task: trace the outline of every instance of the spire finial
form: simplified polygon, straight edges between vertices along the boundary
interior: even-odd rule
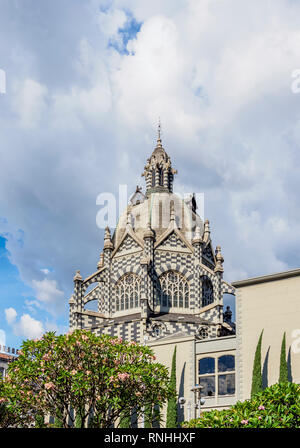
[[[161,136],[161,121],[159,116],[158,123],[158,132],[157,147],[162,147]]]

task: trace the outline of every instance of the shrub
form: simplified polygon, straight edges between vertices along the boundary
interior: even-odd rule
[[[300,427],[300,385],[293,383],[277,383],[256,394],[249,400],[242,402],[238,402],[228,410],[220,410],[204,411],[200,419],[194,419],[189,422],[184,422],[182,426],[188,428],[289,428]]]

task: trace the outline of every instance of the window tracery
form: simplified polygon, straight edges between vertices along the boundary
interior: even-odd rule
[[[130,273],[120,278],[116,285],[116,311],[120,311],[139,307],[140,289],[140,278],[136,274]]]
[[[158,302],[161,306],[171,308],[171,307],[184,308],[189,308],[189,303],[190,287],[188,282],[184,276],[178,272],[174,271],[167,271],[159,277],[157,296]]]

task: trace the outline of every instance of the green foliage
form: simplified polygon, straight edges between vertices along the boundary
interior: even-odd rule
[[[147,428],[152,428],[152,421],[153,411],[153,407],[151,403],[150,403],[145,407],[144,416],[144,427]]]
[[[42,414],[37,414],[35,418],[35,427],[37,428],[41,428],[45,427],[44,420],[44,415]]]
[[[260,335],[255,354],[254,361],[252,379],[251,397],[252,396],[253,396],[257,393],[263,390],[262,378],[261,363],[261,347],[262,343],[263,329]]]
[[[280,367],[279,378],[279,382],[288,382],[288,367],[286,357],[286,334],[285,331],[283,337],[282,341],[280,359]]]
[[[48,413],[57,417],[55,426],[74,427],[76,415],[80,414],[81,426],[86,428],[89,415],[93,414],[93,427],[110,427],[123,415],[128,415],[134,407],[138,417],[142,414],[143,408],[150,403],[164,404],[170,395],[168,372],[167,368],[156,362],[152,350],[148,347],[105,335],[99,337],[85,330],[77,330],[64,335],[56,336],[54,332],[46,333],[41,339],[24,341],[17,360],[9,366],[8,373],[0,390],[0,403],[4,403],[9,412],[16,416],[14,426],[32,426],[37,415]],[[76,409],[75,415],[71,410]]]
[[[201,418],[192,420],[190,422],[186,422],[181,426],[189,428],[280,428],[300,428],[300,385],[293,383],[279,383],[271,386],[255,395],[249,400],[242,402],[238,402],[229,409],[220,411],[214,410],[207,412],[203,412]]]
[[[131,414],[132,413],[128,414],[121,415],[120,419],[119,428],[130,428],[131,426]]]
[[[170,388],[173,392],[173,395],[169,398],[168,402],[167,413],[166,427],[169,428],[176,428],[178,425],[178,416],[177,405],[176,384],[176,347],[177,349],[176,345],[175,347],[172,360],[172,364],[170,382]]]
[[[77,428],[81,428],[82,426],[82,419],[80,414],[78,413],[76,413],[75,422],[75,427]]]

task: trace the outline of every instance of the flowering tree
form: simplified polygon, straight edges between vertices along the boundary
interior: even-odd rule
[[[138,417],[144,408],[153,404],[163,405],[172,393],[169,387],[169,377],[167,368],[155,362],[152,350],[145,346],[104,335],[98,337],[88,331],[77,330],[65,335],[56,336],[53,332],[46,333],[40,340],[28,340],[23,343],[18,359],[9,366],[9,370],[0,392],[0,398],[9,411],[19,416],[18,422],[22,419],[22,426],[29,426],[39,416],[49,414],[60,419],[63,427],[73,427],[76,416],[82,427],[87,426],[88,418],[92,419],[92,426],[97,427],[108,427],[116,423],[120,416],[130,415],[133,407]]]

